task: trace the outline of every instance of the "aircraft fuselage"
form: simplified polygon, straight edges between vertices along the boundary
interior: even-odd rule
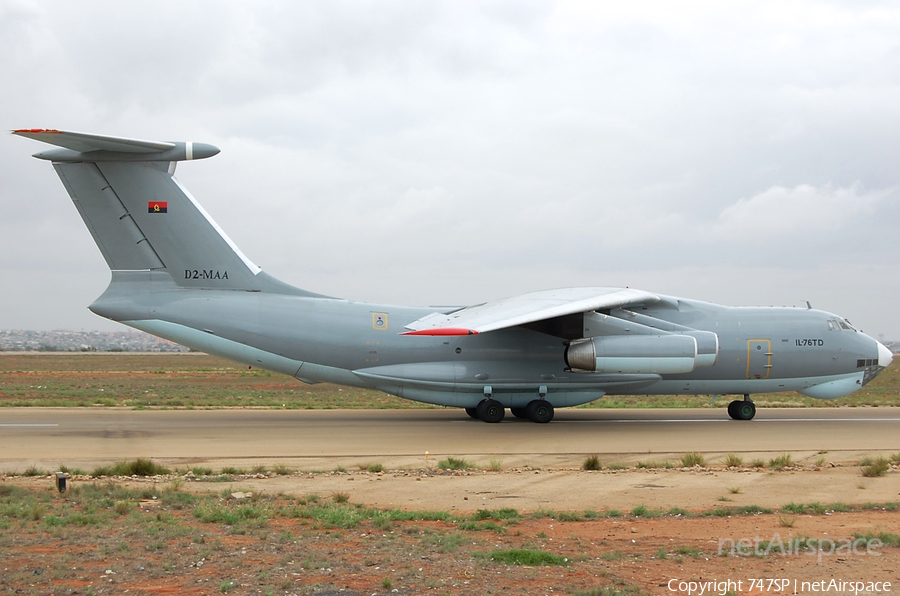
[[[130,272],[117,274],[108,291],[91,306],[93,312],[192,347],[282,372],[310,382],[332,382],[377,389],[409,399],[448,406],[475,407],[488,393],[506,407],[522,407],[539,396],[558,407],[585,403],[609,394],[750,394],[796,390],[820,398],[838,398],[860,388],[879,365],[879,344],[834,314],[804,308],[730,307],[665,296],[659,303],[625,312],[716,334],[719,342],[715,364],[678,375],[574,372],[564,360],[568,339],[521,326],[477,335],[433,336],[400,335],[407,324],[435,310],[353,302],[338,299],[251,292],[214,292],[181,288],[150,279],[161,274]],[[134,277],[125,293],[120,279],[126,276]]]

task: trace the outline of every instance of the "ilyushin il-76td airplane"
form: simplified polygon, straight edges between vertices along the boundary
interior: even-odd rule
[[[462,408],[471,416],[493,424],[503,420],[507,407],[514,416],[545,424],[553,418],[555,408],[574,406],[614,394],[727,394],[741,396],[727,406],[731,419],[751,420],[756,412],[751,394],[790,391],[821,399],[841,398],[868,383],[892,361],[892,352],[839,316],[810,308],[729,307],[628,288],[584,287],[539,291],[462,308],[421,308],[352,302],[299,289],[267,275],[240,251],[174,175],[176,162],[211,157],[220,151],[211,145],[187,142],[157,142],[45,129],[13,130],[15,134],[58,146],[34,155],[51,162],[112,272],[109,287],[89,308],[98,315],[204,352],[292,376],[307,383],[328,382],[375,389],[410,400]]]

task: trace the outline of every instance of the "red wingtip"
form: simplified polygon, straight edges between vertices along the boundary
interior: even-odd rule
[[[61,134],[59,130],[53,129],[40,129],[34,128],[36,129],[18,129],[11,131],[14,133],[46,133]]]
[[[462,328],[435,328],[433,329],[426,329],[402,333],[401,335],[435,336],[449,336],[472,335],[478,334],[480,332],[474,330]]]

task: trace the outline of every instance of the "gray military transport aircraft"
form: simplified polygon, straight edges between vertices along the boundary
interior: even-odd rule
[[[109,287],[89,308],[96,314],[201,351],[292,376],[307,383],[328,382],[375,389],[407,399],[465,409],[469,416],[497,424],[509,408],[514,416],[545,424],[553,418],[554,408],[580,405],[612,394],[731,394],[744,396],[729,403],[728,414],[735,420],[751,420],[756,410],[750,394],[789,391],[823,399],[841,398],[868,383],[893,360],[887,347],[853,328],[845,318],[810,308],[730,307],[627,288],[585,287],[540,291],[462,308],[419,308],[352,302],[299,289],[271,277],[248,259],[173,175],[178,161],[207,158],[220,152],[214,145],[186,142],[157,142],[45,129],[23,129],[12,133],[61,147],[34,154],[52,163],[111,270]]]

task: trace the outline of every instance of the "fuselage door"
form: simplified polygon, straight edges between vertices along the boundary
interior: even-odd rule
[[[754,339],[748,341],[747,378],[754,379],[765,379],[769,377],[772,366],[772,359],[771,340]]]

